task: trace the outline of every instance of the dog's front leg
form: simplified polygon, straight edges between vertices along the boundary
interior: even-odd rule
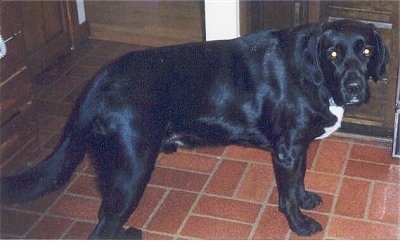
[[[283,141],[274,148],[274,160],[273,162],[279,196],[279,209],[287,218],[290,228],[299,235],[307,236],[322,230],[321,225],[310,217],[308,217],[301,213],[300,208],[304,208],[309,209],[313,208],[321,203],[321,198],[314,193],[305,191],[304,184],[304,180],[306,165],[306,159],[307,145],[286,143]]]

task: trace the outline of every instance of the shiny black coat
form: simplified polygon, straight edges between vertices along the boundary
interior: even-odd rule
[[[136,207],[150,178],[159,151],[173,152],[178,146],[221,145],[243,145],[271,151],[274,157],[273,163],[279,192],[279,210],[287,217],[290,228],[299,235],[310,235],[323,229],[316,221],[302,214],[300,209],[311,209],[323,202],[319,196],[304,189],[304,181],[307,149],[314,139],[325,137],[338,128],[345,105],[366,103],[370,96],[368,82],[369,77],[377,79],[384,77],[389,57],[385,46],[379,34],[372,25],[346,20],[336,22],[311,25],[285,30],[268,30],[231,40],[196,43],[144,50],[127,54],[106,66],[96,75],[79,100],[67,124],[59,147],[39,165],[19,175],[1,178],[1,199],[7,202],[28,200],[58,188],[65,184],[87,151],[92,154],[99,174],[100,188],[103,200],[99,213],[99,222],[92,234],[91,238],[113,238],[140,237],[140,231],[133,229],[123,230],[123,225]]]

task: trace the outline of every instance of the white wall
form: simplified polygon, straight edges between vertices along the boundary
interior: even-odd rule
[[[81,24],[85,22],[86,20],[85,10],[84,5],[84,0],[76,0],[78,14],[78,18],[79,24]]]
[[[240,29],[239,6],[239,0],[205,0],[205,17],[206,39],[207,41],[212,40],[226,39],[230,39],[235,38],[240,36]]]

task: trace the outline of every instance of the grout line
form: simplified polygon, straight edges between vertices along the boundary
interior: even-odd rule
[[[67,227],[58,239],[65,239],[66,235],[72,230],[75,225],[76,225],[77,221],[74,219],[75,220],[71,220],[71,222],[68,228]]]
[[[321,150],[324,144],[324,140],[321,140],[319,144],[318,143],[318,147],[313,159],[314,160],[306,160],[308,161],[312,161],[312,164],[309,170],[315,171],[316,170],[316,166],[319,159],[320,153],[322,152]]]
[[[248,175],[248,174],[250,171],[252,164],[247,163],[245,168],[242,174],[240,179],[237,184],[235,189],[232,195],[232,198],[236,198],[245,179]]]
[[[185,169],[181,168],[173,167],[162,165],[156,165],[157,168],[159,168],[171,170],[183,172],[187,172],[190,173],[203,175],[207,176],[211,174],[211,172],[203,172],[195,170],[189,169]]]
[[[395,223],[381,222],[383,221],[371,220],[367,220],[363,218],[365,217],[360,218],[348,216],[337,214],[336,214],[333,216],[340,218],[354,221],[363,222],[365,223],[366,222],[374,224],[378,224],[393,227],[397,226],[399,225]],[[330,236],[329,240],[331,238]]]
[[[30,145],[34,142],[35,142],[35,138],[32,138],[32,137],[13,154],[9,157],[2,163],[0,163],[0,169],[2,169],[10,163],[14,161],[14,160],[19,154],[23,153],[24,149]],[[38,146],[36,151],[40,150],[40,146],[39,148]],[[2,157],[0,160],[2,160],[3,161]]]
[[[196,217],[204,218],[209,219],[217,220],[226,222],[240,224],[248,226],[253,226],[253,222],[249,222],[243,221],[238,220],[229,218],[215,216],[203,214],[193,213],[192,212],[191,216]],[[234,238],[233,236],[232,238]]]
[[[171,189],[166,189],[165,193],[163,195],[154,208],[143,225],[142,227],[142,231],[146,229],[147,229],[148,226],[163,204],[166,198],[167,198],[171,191]]]
[[[345,160],[340,173],[339,176],[338,185],[337,183],[336,191],[333,196],[333,200],[331,208],[329,213],[328,214],[328,221],[326,225],[323,237],[323,239],[328,239],[329,235],[328,234],[331,227],[331,224],[333,220],[334,214],[335,216],[335,211],[338,200],[345,176],[344,174],[350,157],[351,150],[353,147],[354,143],[352,140],[347,143],[349,143],[349,147],[346,154]]]
[[[372,198],[375,188],[375,183],[374,181],[370,181],[370,182],[367,198],[365,205],[364,215],[363,216],[364,220],[369,221],[370,207],[372,203]]]
[[[272,183],[271,183],[268,191],[265,197],[257,217],[254,222],[253,227],[250,232],[249,235],[249,239],[254,239],[254,236],[258,228],[260,222],[265,212],[272,194],[276,183],[275,178]]]

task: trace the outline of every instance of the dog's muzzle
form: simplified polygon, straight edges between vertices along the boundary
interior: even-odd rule
[[[366,90],[368,86],[364,78],[365,77],[358,76],[358,74],[348,74],[343,83],[342,93],[344,101],[346,105],[354,105],[363,103],[367,102],[369,98],[369,94],[367,90]]]

